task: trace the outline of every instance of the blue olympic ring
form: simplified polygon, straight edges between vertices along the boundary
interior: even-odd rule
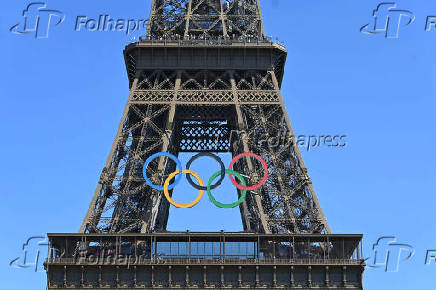
[[[162,156],[168,157],[175,161],[177,165],[179,172],[182,172],[183,168],[180,160],[175,156],[169,153],[165,152],[160,152],[152,155],[147,159],[143,168],[143,173],[146,183],[153,188],[157,190],[163,191],[165,187],[161,186],[154,185],[151,181],[147,176],[146,169],[147,169],[149,164],[154,158]],[[168,189],[173,189],[179,182],[182,177],[182,174],[180,174],[176,176],[174,183],[169,186]]]

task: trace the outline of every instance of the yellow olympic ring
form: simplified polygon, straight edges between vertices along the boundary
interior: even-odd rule
[[[177,175],[180,173],[178,170],[169,175],[164,184],[164,194],[167,200],[173,205],[178,208],[191,208],[197,204],[199,203],[203,196],[204,192],[204,190],[200,190],[200,192],[197,198],[194,202],[186,204],[182,204],[178,203],[173,200],[172,199],[169,194],[168,189],[170,181]],[[186,174],[190,174],[194,176],[203,188],[204,184],[198,174],[190,170],[184,169],[183,169],[182,173]]]

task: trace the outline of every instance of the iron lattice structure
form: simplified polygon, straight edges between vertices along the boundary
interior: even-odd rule
[[[263,26],[260,11],[258,0],[173,0],[153,0],[150,16],[150,25],[148,26],[147,35],[155,37],[169,37],[178,36],[189,37],[194,36],[227,37],[247,35],[259,36],[263,34]]]
[[[330,233],[298,148],[292,138],[275,146],[265,141],[273,137],[294,136],[280,90],[287,51],[283,47],[265,38],[258,0],[153,0],[146,38],[127,46],[124,52],[130,87],[130,95],[110,154],[101,176],[91,204],[80,231],[86,233],[148,233],[166,230],[169,211],[169,204],[161,191],[154,190],[146,184],[143,175],[143,168],[146,158],[157,152],[169,152],[176,155],[180,152],[230,152],[235,156],[243,152],[254,152],[266,160],[270,174],[265,185],[258,190],[249,192],[245,201],[240,207],[244,230],[265,233]],[[147,169],[147,174],[155,184],[162,185],[167,176],[175,170],[175,163],[162,157],[154,160]],[[249,176],[253,184],[263,175],[263,168],[253,159],[243,159],[234,164],[237,171]]]

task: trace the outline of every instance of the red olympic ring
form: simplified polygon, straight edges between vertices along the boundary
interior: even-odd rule
[[[268,177],[268,170],[266,161],[260,156],[254,153],[248,152],[237,155],[231,162],[229,168],[229,170],[233,170],[233,166],[236,162],[238,160],[243,157],[254,157],[259,160],[264,168],[264,175],[260,183],[256,185],[247,187],[239,185],[233,177],[231,173],[229,173],[229,176],[232,182],[238,189],[243,190],[248,190],[250,191],[255,190],[259,188],[265,184]]]

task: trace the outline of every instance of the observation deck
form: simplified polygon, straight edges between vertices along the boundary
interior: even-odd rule
[[[49,234],[50,248],[49,256],[45,263],[48,275],[48,289],[90,289],[94,288],[117,289],[193,288],[198,289],[223,288],[304,289],[362,289],[362,275],[364,264],[361,251],[361,243],[362,235],[294,235],[242,233],[212,233],[164,232],[149,234]]]
[[[132,83],[135,76],[138,71],[144,70],[163,69],[161,70],[189,69],[202,70],[200,69],[217,70],[274,70],[280,86],[282,81],[287,54],[285,47],[281,44],[274,42],[272,37],[253,37],[227,38],[223,37],[185,38],[161,38],[141,37],[138,42],[128,43],[124,51],[124,55],[126,66],[129,76],[130,83]]]

